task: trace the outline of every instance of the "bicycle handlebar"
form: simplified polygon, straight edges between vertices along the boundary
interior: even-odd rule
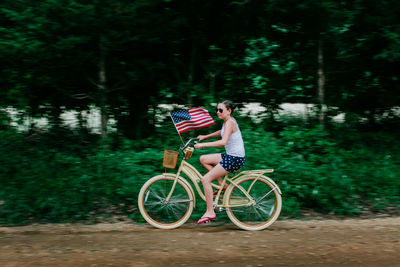
[[[192,141],[198,140],[198,138],[194,137],[196,138],[190,138],[184,146],[179,149],[182,150],[182,151],[188,147]]]

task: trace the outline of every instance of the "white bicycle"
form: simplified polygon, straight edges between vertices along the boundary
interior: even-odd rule
[[[265,169],[261,170],[242,171],[229,178],[229,173],[225,176],[221,185],[211,184],[219,190],[214,199],[214,207],[217,212],[226,211],[228,216],[233,223],[239,227],[246,230],[261,230],[266,228],[276,221],[280,214],[282,203],[281,191],[277,184],[271,179],[264,174],[268,173],[272,173],[274,169]],[[138,204],[141,214],[146,221],[155,227],[163,229],[171,229],[176,228],[184,224],[190,217],[196,204],[195,193],[191,184],[181,174],[185,174],[193,184],[200,197],[205,201],[205,197],[199,185],[203,176],[188,162],[194,150],[190,145],[197,138],[192,138],[180,149],[183,155],[179,168],[176,174],[170,173],[164,173],[150,178],[141,188],[138,199]],[[167,150],[164,153],[164,166],[170,168],[175,168],[179,156],[179,152]],[[229,185],[224,192],[223,189],[227,183]]]

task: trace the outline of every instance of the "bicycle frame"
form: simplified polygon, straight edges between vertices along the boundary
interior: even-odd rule
[[[201,199],[205,200],[203,189],[204,176],[192,165],[188,162],[194,150],[189,144],[198,138],[191,138],[188,142],[178,149],[184,154],[179,163],[178,169],[168,172],[166,168],[164,174],[160,174],[150,178],[140,189],[138,197],[138,206],[141,214],[147,222],[157,228],[164,229],[174,229],[184,224],[192,214],[196,204],[196,190]],[[221,185],[215,181],[211,183],[212,190],[216,189],[210,198],[215,212],[221,212],[225,210],[227,215],[233,224],[244,230],[263,230],[276,221],[282,208],[282,194],[276,183],[264,174],[272,173],[274,169],[258,169],[245,171],[223,175]],[[176,153],[172,164],[167,164],[171,158],[167,151],[164,155],[163,165],[167,167],[176,167],[177,160]]]
[[[215,206],[224,208],[233,207],[237,207],[245,205],[251,206],[256,204],[271,193],[272,191],[277,190],[281,194],[279,187],[274,183],[274,188],[269,192],[265,194],[261,199],[255,200],[249,195],[249,193],[255,182],[265,173],[272,173],[274,169],[267,169],[263,170],[244,171],[235,175],[231,178],[229,178],[229,173],[225,175],[225,176],[221,185],[216,185],[212,183],[211,186],[219,190],[215,198],[214,203]],[[197,170],[197,169],[186,161],[185,156],[181,161],[180,165],[175,177],[174,183],[165,201],[167,203],[171,197],[176,185],[178,179],[184,180],[189,187],[192,191],[194,198],[194,207],[196,203],[194,191],[192,187],[188,181],[184,178],[179,175],[183,173],[191,180],[195,187],[200,197],[205,201],[205,197],[199,184],[203,177]],[[248,199],[250,201],[245,203],[247,204],[226,205],[224,198],[222,204],[218,204],[221,193],[227,181],[232,185],[236,187],[243,192],[243,193]],[[235,180],[246,174],[259,175],[252,183],[247,191],[237,184]]]

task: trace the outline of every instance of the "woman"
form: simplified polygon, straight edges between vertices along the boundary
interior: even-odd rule
[[[198,136],[199,142],[209,138],[222,137],[218,141],[202,143],[197,143],[195,146],[196,149],[202,149],[205,147],[221,147],[225,145],[226,153],[210,154],[201,156],[200,159],[201,164],[209,171],[202,179],[207,208],[206,212],[199,220],[197,224],[205,223],[216,219],[216,216],[213,205],[213,192],[211,184],[213,180],[217,179],[220,184],[222,183],[222,176],[223,176],[230,172],[234,172],[242,168],[245,162],[245,151],[242,136],[238,125],[236,121],[232,116],[232,113],[235,107],[231,101],[226,100],[218,104],[217,111],[218,118],[222,119],[224,122],[222,129],[211,134]]]

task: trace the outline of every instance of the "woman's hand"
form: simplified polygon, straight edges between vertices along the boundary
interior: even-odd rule
[[[200,135],[196,138],[198,138],[198,141],[202,141],[206,139],[206,136],[202,135]]]
[[[199,143],[196,143],[194,146],[195,149],[197,149],[201,150],[203,148],[203,144]]]

